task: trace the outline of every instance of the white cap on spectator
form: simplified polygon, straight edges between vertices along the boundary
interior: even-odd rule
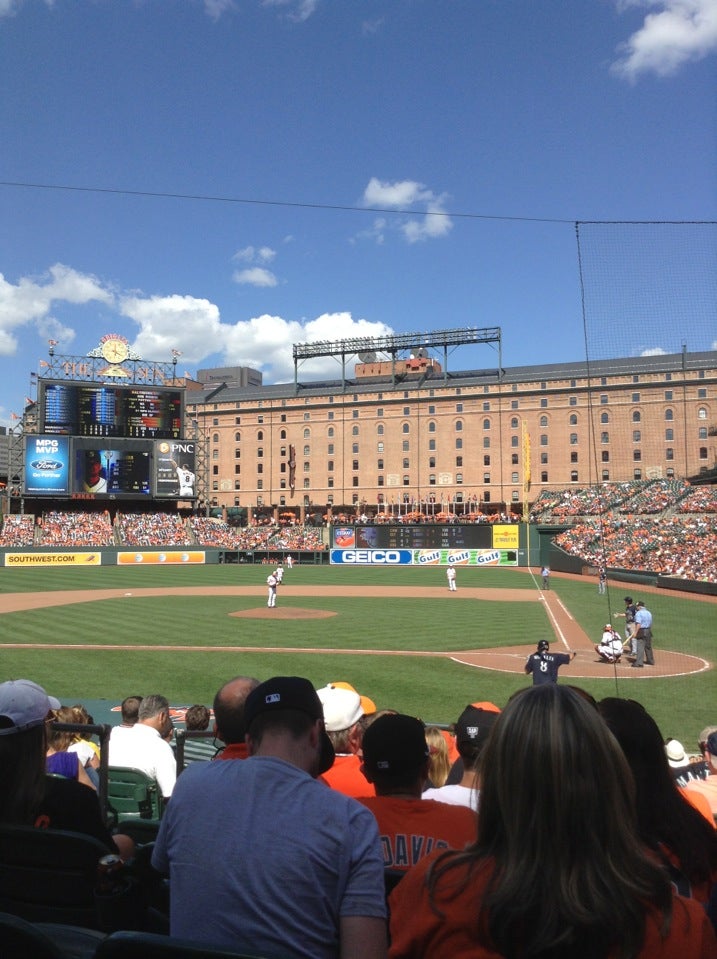
[[[354,691],[329,685],[316,690],[323,706],[325,727],[329,732],[336,732],[350,728],[362,717],[363,711],[359,694]]]
[[[677,739],[669,739],[665,746],[665,750],[669,765],[675,769],[685,764],[687,760],[683,745]]]

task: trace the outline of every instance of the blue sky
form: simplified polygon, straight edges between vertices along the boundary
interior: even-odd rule
[[[574,220],[717,220],[715,95],[717,0],[119,0],[0,0],[0,372],[0,424],[19,411],[50,338],[61,352],[84,354],[107,332],[121,332],[145,359],[167,359],[179,349],[181,373],[212,365],[248,364],[262,369],[267,383],[293,379],[292,344],[311,340],[477,326],[502,328],[504,365],[579,360],[586,356]],[[697,286],[705,320],[668,316],[646,323],[620,315],[621,302],[594,302],[595,317],[605,310],[599,351],[610,355],[709,348],[715,343],[713,229],[687,277],[669,251],[685,247],[677,233],[666,246],[668,293]],[[610,269],[655,262],[649,251],[612,229],[609,244],[585,245],[587,285],[610,284]],[[454,368],[493,366],[496,358],[481,346],[452,359]],[[337,376],[340,369],[328,359],[303,374]],[[628,298],[635,278],[622,276]]]

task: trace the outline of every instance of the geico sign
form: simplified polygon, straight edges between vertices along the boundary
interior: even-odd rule
[[[344,562],[351,563],[366,563],[397,564],[401,564],[401,552],[398,550],[374,550],[362,549],[360,550],[350,550],[344,551]]]
[[[412,554],[410,550],[386,550],[364,549],[346,549],[332,551],[331,558],[332,562],[347,564],[381,564],[402,565],[411,564]]]

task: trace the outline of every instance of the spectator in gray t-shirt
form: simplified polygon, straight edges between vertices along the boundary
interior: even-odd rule
[[[374,815],[355,801],[316,781],[333,763],[333,747],[325,732],[322,705],[310,681],[294,677],[276,677],[259,685],[249,695],[243,707],[250,755],[244,760],[192,764],[180,777],[162,822],[152,857],[153,867],[171,878],[170,934],[251,954],[301,959],[386,959],[386,911],[382,853]]]

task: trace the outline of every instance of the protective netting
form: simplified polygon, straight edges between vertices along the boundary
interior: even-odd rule
[[[714,489],[689,488],[688,483],[713,474],[717,463],[717,392],[714,362],[707,368],[694,354],[717,350],[717,222],[579,222],[575,224],[583,316],[585,356],[589,371],[589,418],[591,430],[588,477],[583,495],[596,515],[592,524],[565,533],[595,567],[651,570],[692,579],[714,579],[717,575],[717,518]],[[688,629],[682,615],[672,615],[667,592],[654,597],[642,596],[658,608],[655,620],[656,654],[663,665],[672,650],[708,660],[710,637],[702,622]],[[606,619],[622,629],[623,595],[640,598],[640,583],[608,582],[605,598]],[[622,384],[619,392],[607,387],[604,360]],[[659,370],[652,361],[659,356],[665,359]]]

